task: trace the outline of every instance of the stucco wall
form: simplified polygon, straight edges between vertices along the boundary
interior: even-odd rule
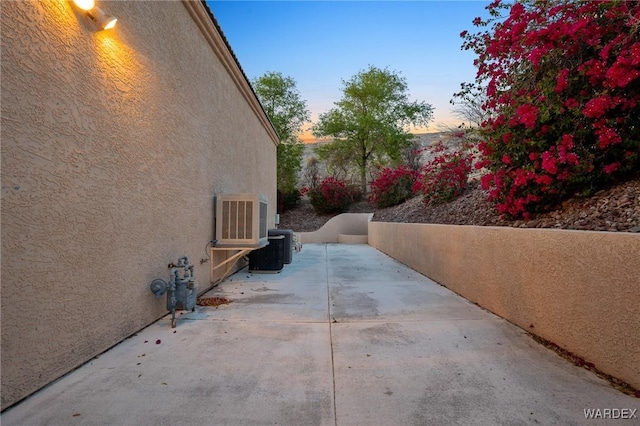
[[[96,355],[165,314],[165,298],[156,299],[147,288],[153,278],[169,279],[167,264],[186,254],[195,266],[195,275],[202,290],[210,284],[209,263],[201,264],[206,245],[213,237],[213,195],[217,192],[263,193],[269,200],[269,226],[273,226],[276,202],[276,140],[272,127],[246,95],[251,92],[241,74],[228,72],[236,63],[219,55],[211,43],[211,34],[217,34],[201,2],[97,1],[100,7],[119,18],[116,29],[97,32],[93,24],[66,0],[2,1],[1,13],[2,203],[2,290],[1,294],[2,402],[3,409]]]
[[[334,243],[343,242],[360,243],[365,242],[362,237],[367,235],[368,229],[368,224],[373,215],[369,213],[342,213],[332,218],[319,229],[311,232],[299,232],[302,244],[313,243]]]
[[[640,234],[486,227],[409,224],[371,222],[369,226],[369,244],[483,307],[527,330],[548,340],[594,364],[600,370],[640,388]]]

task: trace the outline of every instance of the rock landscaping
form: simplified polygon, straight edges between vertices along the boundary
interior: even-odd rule
[[[450,202],[436,206],[426,207],[421,197],[415,197],[397,206],[381,209],[377,209],[364,200],[349,207],[348,212],[374,212],[373,220],[387,222],[424,223],[488,226],[505,226],[525,228],[548,228],[616,232],[640,232],[640,178],[627,182],[596,193],[590,197],[581,198],[577,197],[564,202],[560,209],[535,216],[528,220],[503,220],[491,203],[487,201],[487,193],[476,184],[471,184],[463,194]],[[335,215],[317,215],[308,201],[303,199],[298,207],[280,215],[280,228],[302,232],[315,231]]]

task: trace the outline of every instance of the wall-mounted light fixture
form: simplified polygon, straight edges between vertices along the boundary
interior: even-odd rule
[[[113,28],[116,24],[117,20],[114,16],[108,14],[101,9],[95,5],[95,0],[73,0],[73,3],[87,15],[101,30],[105,30]]]

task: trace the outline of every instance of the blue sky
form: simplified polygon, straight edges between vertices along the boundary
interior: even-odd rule
[[[269,71],[277,71],[295,79],[302,98],[306,100],[314,122],[319,114],[328,110],[341,98],[342,82],[371,65],[396,71],[406,78],[411,99],[428,102],[435,107],[434,121],[429,125],[429,131],[434,131],[439,123],[458,125],[463,121],[452,116],[449,101],[462,83],[475,80],[474,53],[460,50],[462,40],[458,35],[464,30],[475,30],[471,23],[476,16],[486,16],[485,1],[231,1],[208,0],[207,1],[247,76],[252,80]]]

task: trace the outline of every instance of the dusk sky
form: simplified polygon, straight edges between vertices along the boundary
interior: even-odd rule
[[[370,65],[399,72],[406,79],[411,100],[425,101],[435,107],[434,118],[428,129],[414,129],[418,132],[435,131],[440,123],[457,125],[464,121],[451,115],[450,100],[463,82],[473,82],[476,70],[473,65],[474,53],[460,50],[462,40],[459,35],[463,30],[474,31],[472,20],[478,16],[486,17],[486,1],[232,1],[207,0],[208,4],[214,14],[247,76],[252,80],[269,71],[275,71],[294,78],[302,98],[307,102],[313,122],[317,121],[318,114],[328,110],[342,97],[342,81],[347,80]]]

